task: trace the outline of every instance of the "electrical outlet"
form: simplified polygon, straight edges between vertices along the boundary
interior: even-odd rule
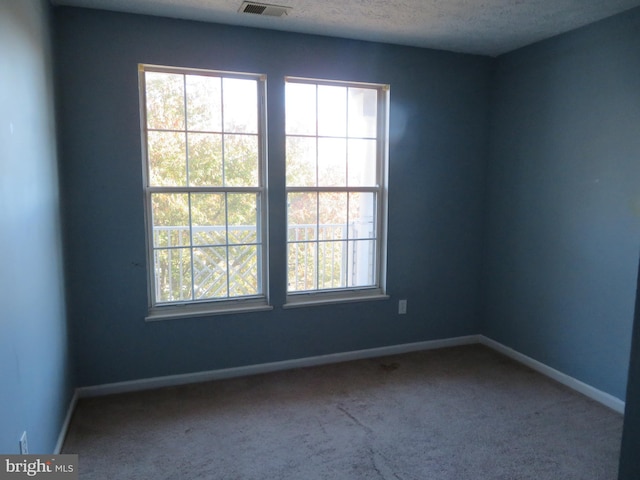
[[[24,455],[28,454],[27,431],[24,431],[21,436],[20,439],[19,443],[20,449],[20,454]]]
[[[407,312],[407,300],[405,299],[401,299],[403,300],[399,300],[398,309],[398,313],[401,314],[406,314]]]

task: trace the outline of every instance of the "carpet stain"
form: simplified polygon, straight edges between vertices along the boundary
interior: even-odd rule
[[[397,370],[400,366],[400,364],[396,362],[392,362],[394,363],[386,364],[383,363],[379,365],[383,371],[393,371]]]

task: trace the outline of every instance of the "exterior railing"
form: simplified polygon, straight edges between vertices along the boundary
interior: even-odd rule
[[[259,293],[259,271],[261,265],[258,228],[251,225],[225,226],[180,226],[157,226],[153,228],[154,244],[154,264],[156,275],[156,300],[160,302],[212,298],[224,298]],[[347,238],[365,237],[360,233],[371,229],[371,222],[348,224],[298,225],[288,226],[287,237],[288,247],[289,291],[301,291],[343,287],[361,282],[355,277],[372,278],[373,259],[370,242],[347,241]],[[226,257],[229,249],[234,249],[233,256]],[[359,252],[359,247],[367,250]]]

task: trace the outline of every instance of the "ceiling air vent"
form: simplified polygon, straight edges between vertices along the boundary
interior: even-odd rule
[[[291,7],[280,6],[276,5],[267,4],[252,2],[243,2],[239,10],[240,13],[247,13],[260,15],[280,17],[287,14]]]

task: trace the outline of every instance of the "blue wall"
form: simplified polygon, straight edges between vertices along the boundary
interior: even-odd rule
[[[640,235],[640,8],[497,58],[493,82],[490,160],[488,174],[486,256],[483,333],[490,337],[563,372],[624,400],[628,366]]]
[[[3,0],[0,4],[0,249],[2,256],[0,276],[0,453],[19,453],[19,438],[23,431],[27,430],[30,453],[47,453],[54,449],[71,396],[73,382],[69,366],[59,214],[59,197],[52,83],[48,4],[43,1]]]
[[[56,8],[58,80],[60,84],[62,169],[68,260],[70,311],[80,386],[251,364],[478,333],[480,318],[480,282],[486,158],[487,149],[489,85],[492,61],[488,58],[387,45],[72,8]],[[137,73],[137,63],[142,63],[265,73],[268,77],[268,103],[271,221],[271,289],[274,311],[145,323],[147,300]],[[391,84],[391,121],[388,263],[388,290],[392,300],[283,310],[285,291],[284,142],[283,79],[284,75],[386,83]],[[408,315],[397,316],[397,299],[408,298]]]

